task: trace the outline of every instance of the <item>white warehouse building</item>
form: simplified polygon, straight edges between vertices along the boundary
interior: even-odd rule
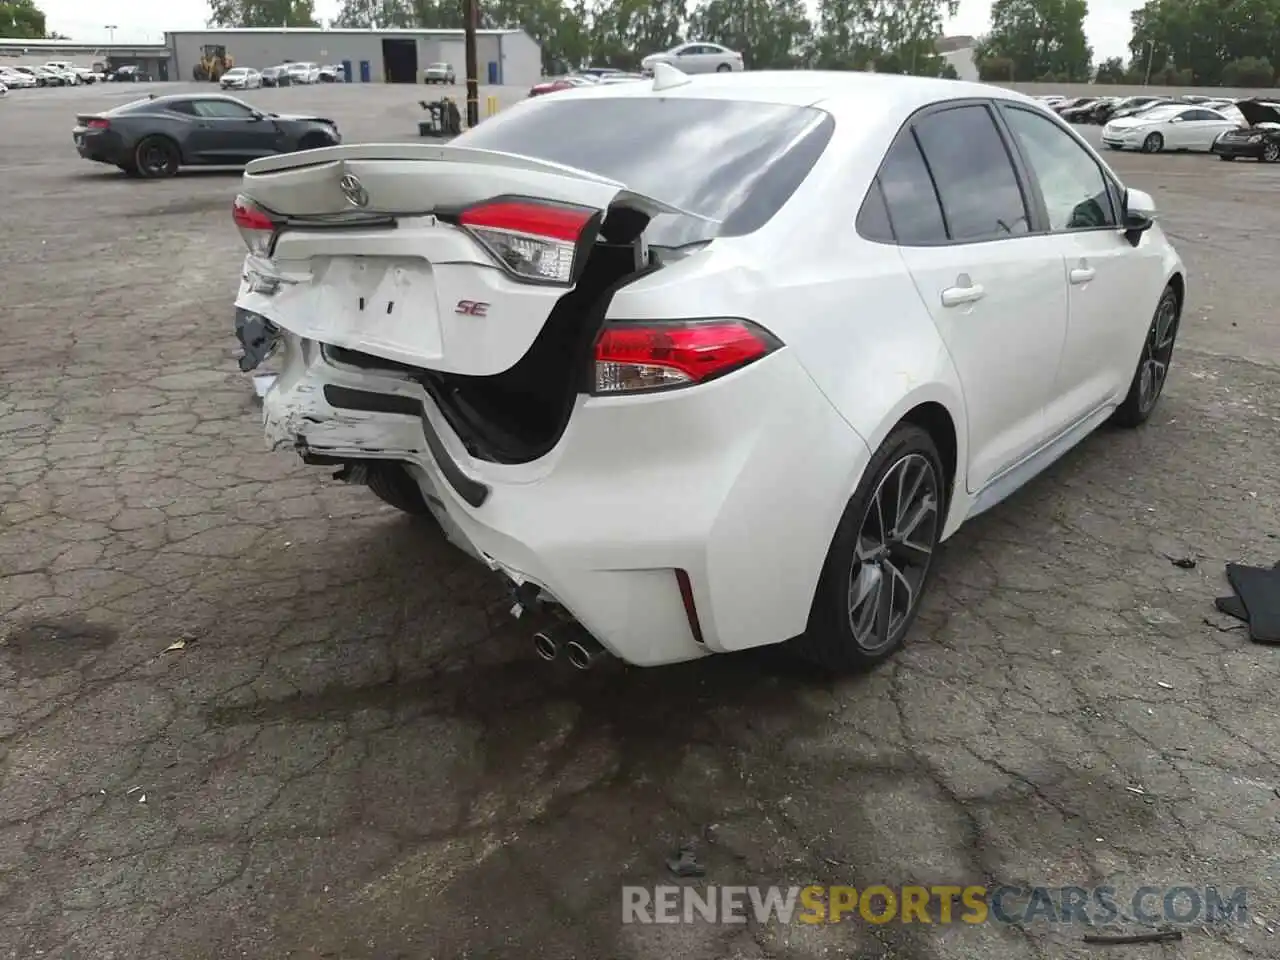
[[[288,61],[348,65],[351,82],[422,83],[422,72],[430,63],[451,63],[459,83],[465,83],[466,69],[464,30],[460,29],[212,28],[202,31],[166,32],[166,45],[170,51],[169,76],[175,79],[190,79],[206,48],[223,48],[235,65],[261,69]],[[531,86],[539,81],[542,75],[541,48],[527,33],[518,29],[477,29],[477,81],[483,85]]]

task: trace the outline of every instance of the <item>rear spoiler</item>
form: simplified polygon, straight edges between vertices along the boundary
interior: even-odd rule
[[[480,181],[486,171],[496,175],[494,180],[507,180],[513,175],[531,187],[542,180],[548,189],[547,198],[592,203],[603,209],[616,202],[651,215],[675,214],[718,225],[719,220],[689,211],[653,197],[631,191],[625,184],[578,168],[513,153],[457,146],[405,143],[338,145],[257,159],[246,165],[243,181],[245,193],[272,206],[262,195],[285,187],[282,181],[294,179],[305,171],[311,171],[304,188],[310,199],[320,200],[315,191],[323,191],[338,201],[338,186],[345,176],[376,176],[379,163],[398,166],[402,171],[407,162],[439,163],[455,171],[459,165],[475,165],[471,180]],[[369,210],[375,212],[409,215],[407,210]],[[286,209],[275,211],[286,214],[293,212]]]

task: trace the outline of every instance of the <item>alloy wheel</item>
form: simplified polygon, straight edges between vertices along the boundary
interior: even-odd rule
[[[1262,157],[1263,161],[1275,163],[1280,158],[1280,145],[1269,141],[1263,148]]]
[[[1145,414],[1153,408],[1163,389],[1171,360],[1179,322],[1179,314],[1176,296],[1169,292],[1161,299],[1147,336],[1140,372],[1138,399],[1139,410]]]
[[[865,652],[874,653],[891,645],[909,622],[933,558],[940,530],[939,479],[931,460],[915,452],[895,462],[879,482],[862,521],[848,586],[848,622],[855,641]]]

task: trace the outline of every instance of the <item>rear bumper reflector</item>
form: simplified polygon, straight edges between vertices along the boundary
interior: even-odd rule
[[[365,412],[404,415],[416,417],[420,420],[428,449],[447,482],[464,501],[474,508],[478,508],[485,503],[491,491],[489,486],[466,475],[450,455],[430,421],[421,402],[413,398],[379,393],[328,384],[323,389],[326,402],[334,408]]]
[[[675,573],[684,607],[694,639],[700,646],[705,644],[698,616],[690,577],[684,569],[676,569]]]

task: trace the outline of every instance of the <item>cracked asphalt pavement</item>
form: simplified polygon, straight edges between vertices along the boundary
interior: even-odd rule
[[[611,665],[585,675],[537,661],[499,583],[422,525],[264,445],[251,380],[236,369],[231,306],[243,250],[228,216],[237,177],[202,173],[160,183],[135,182],[77,159],[69,136],[74,116],[124,95],[110,88],[14,92],[1,104],[0,357],[0,958],[495,957],[601,960],[801,958],[1071,958],[1096,955],[1078,927],[1033,920],[1022,929],[1001,925],[622,925],[621,884],[668,884],[671,850],[694,838],[707,875],[694,884],[888,883],[1249,886],[1249,922],[1189,926],[1181,943],[1116,948],[1126,959],[1275,957],[1280,904],[1279,650],[1253,645],[1211,606],[1226,591],[1223,563],[1280,561],[1280,331],[1274,323],[1280,168],[1190,156],[1111,156],[1132,185],[1152,192],[1191,272],[1191,293],[1169,386],[1154,422],[1136,432],[1101,431],[1010,502],[971,524],[946,547],[936,588],[903,655],[871,676],[837,681],[811,676],[770,651],[645,672]],[[423,90],[372,85],[253,92],[267,109],[326,109],[351,140],[412,136]]]

